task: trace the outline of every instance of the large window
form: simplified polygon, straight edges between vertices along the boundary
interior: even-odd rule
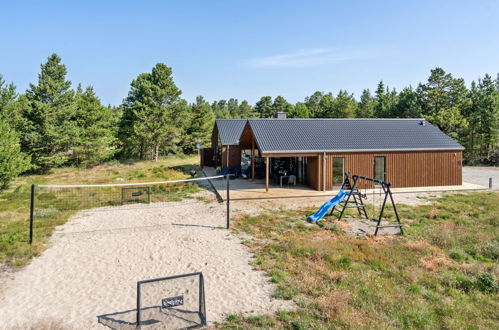
[[[333,160],[333,185],[341,185],[343,184],[344,176],[344,158],[338,157],[334,157]]]
[[[384,156],[378,156],[374,157],[374,178],[378,180],[385,181],[386,171],[386,160]]]

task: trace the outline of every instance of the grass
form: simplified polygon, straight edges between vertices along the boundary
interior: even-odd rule
[[[449,328],[488,329],[499,327],[499,286],[497,278],[499,274],[499,231],[499,193],[450,194],[429,205],[414,207],[399,205],[399,212],[403,216],[406,233],[405,237],[353,238],[334,229],[329,230],[304,223],[305,216],[312,210],[282,211],[242,217],[233,223],[233,230],[251,234],[254,239],[243,241],[255,252],[254,267],[266,272],[276,287],[274,297],[294,301],[298,307],[293,311],[281,311],[275,314],[247,317],[232,315],[219,327],[224,328],[266,328],[319,329],[342,328],[352,329],[421,328]]]
[[[71,168],[64,168],[56,169],[46,175],[37,175],[23,176],[14,181],[8,189],[0,192],[0,263],[10,267],[22,267],[34,257],[40,254],[47,246],[47,242],[55,227],[64,223],[79,210],[111,205],[121,205],[121,188],[107,188],[87,189],[79,191],[74,189],[56,191],[37,187],[34,236],[34,245],[29,245],[29,208],[30,184],[94,184],[117,183],[144,182],[183,179],[190,177],[189,172],[197,161],[195,156],[188,157],[165,158],[157,162],[146,161],[140,162],[126,162],[122,163],[115,161],[89,169]],[[191,183],[183,183],[152,187],[151,202],[180,200],[199,190],[198,185]]]

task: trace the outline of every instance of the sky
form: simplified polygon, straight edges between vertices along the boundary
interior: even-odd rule
[[[0,0],[0,73],[6,81],[15,83],[19,92],[24,92],[30,83],[36,83],[41,64],[52,53],[58,53],[68,70],[68,78],[73,84],[92,85],[104,104],[119,105],[127,95],[131,81],[140,73],[149,72],[156,63],[162,62],[173,68],[174,80],[187,100],[193,101],[198,94],[210,101],[221,99],[235,98],[255,103],[262,95],[283,96],[290,102],[300,101],[317,90],[336,93],[343,88],[359,97],[362,89],[369,88],[372,92],[380,80],[399,90],[409,85],[416,86],[427,79],[431,69],[438,66],[469,83],[488,73],[495,77],[499,71],[499,0],[451,1],[276,1],[244,1],[240,0],[180,1],[12,1]]]

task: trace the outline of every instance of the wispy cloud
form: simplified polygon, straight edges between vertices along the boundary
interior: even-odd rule
[[[250,59],[244,62],[248,66],[260,68],[293,68],[320,66],[321,65],[347,61],[358,60],[369,58],[374,55],[374,51],[366,51],[347,49],[342,50],[338,49],[324,48],[314,48],[312,49],[301,49],[297,51],[289,53]]]

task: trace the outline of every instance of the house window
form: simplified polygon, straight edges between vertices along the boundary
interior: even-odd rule
[[[386,160],[384,156],[378,156],[374,157],[374,178],[378,180],[385,181],[386,171]]]
[[[344,176],[344,158],[340,157],[334,157],[333,160],[333,185],[341,185],[343,184]]]

